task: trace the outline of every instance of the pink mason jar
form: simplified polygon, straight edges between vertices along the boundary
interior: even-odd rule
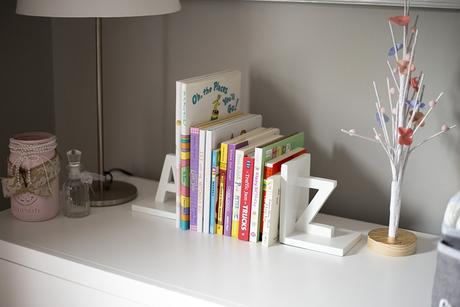
[[[3,182],[4,193],[11,197],[11,212],[17,218],[24,221],[42,221],[50,219],[56,216],[59,211],[59,158],[56,149],[57,145],[55,136],[51,134],[42,132],[31,132],[16,135],[11,138],[9,146],[10,151],[7,182]]]

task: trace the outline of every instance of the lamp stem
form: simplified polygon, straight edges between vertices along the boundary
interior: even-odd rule
[[[118,205],[128,202],[136,198],[137,194],[137,188],[132,184],[116,180],[112,181],[106,186],[102,180],[93,182],[91,198],[91,206],[96,207],[102,207]],[[97,98],[97,127],[98,173],[104,177],[104,159],[103,108],[103,85],[102,80],[103,76],[102,65],[102,18],[96,18],[96,46]]]
[[[98,167],[98,173],[102,176],[104,176],[104,153],[103,114],[103,97],[102,70],[102,22],[101,18],[96,18],[96,46],[97,86],[97,133]],[[100,181],[101,187],[100,191],[103,191],[102,186],[104,182]]]

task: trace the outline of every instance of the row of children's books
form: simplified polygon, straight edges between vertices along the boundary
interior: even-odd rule
[[[241,76],[240,71],[226,71],[184,80],[176,82],[176,160],[179,176],[176,203],[179,215],[177,221],[180,229],[234,237],[246,241],[256,242],[260,241],[267,246],[277,241],[278,232],[281,180],[280,174],[282,164],[304,153],[304,133],[297,133],[286,136],[280,134],[280,129],[263,127],[261,115],[243,113],[245,106],[240,100]]]

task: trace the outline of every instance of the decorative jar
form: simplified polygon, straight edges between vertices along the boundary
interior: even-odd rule
[[[10,153],[8,161],[8,177],[2,179],[2,183],[4,195],[11,198],[11,212],[17,218],[24,221],[42,221],[50,219],[56,216],[59,211],[59,157],[56,150],[57,145],[55,136],[51,134],[43,132],[31,132],[14,135],[10,140]]]

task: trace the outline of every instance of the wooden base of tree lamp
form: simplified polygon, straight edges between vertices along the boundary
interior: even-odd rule
[[[414,254],[416,250],[416,236],[412,232],[402,229],[398,229],[397,233],[396,238],[392,238],[388,237],[388,228],[376,228],[378,229],[371,230],[368,234],[368,240],[367,244],[368,248],[377,253],[381,254],[381,255],[397,257],[406,256]]]

